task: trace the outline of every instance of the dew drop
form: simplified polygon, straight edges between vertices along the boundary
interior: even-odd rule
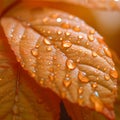
[[[94,36],[90,34],[89,36],[88,34],[88,38],[90,42],[94,41]]]
[[[69,29],[70,27],[69,23],[62,23],[61,26],[62,28]]]
[[[12,39],[13,35],[12,32],[10,36]]]
[[[83,96],[80,95],[78,99],[78,103],[80,106],[83,105],[84,99],[83,101]]]
[[[97,57],[97,53],[96,52],[92,52],[92,56],[95,57]]]
[[[72,46],[72,43],[68,40],[66,40],[62,42],[62,45],[64,48],[68,48]]]
[[[45,44],[50,45],[52,43],[47,39],[45,37],[44,42]]]
[[[77,37],[81,40],[84,38],[82,37],[84,36],[80,35]]]
[[[51,32],[52,31],[48,30],[47,33],[50,34]]]
[[[80,81],[85,83],[89,82],[89,80],[86,76],[86,73],[84,72],[79,72],[78,77]]]
[[[57,56],[53,56],[53,59],[56,60],[57,58]]]
[[[71,33],[69,32],[64,33],[67,35],[65,36],[70,36]]]
[[[107,74],[104,75],[106,76],[104,76],[106,80],[109,80],[110,78],[111,77]]]
[[[112,55],[110,51],[107,47],[104,47],[104,51],[105,53],[108,57],[112,57]]]
[[[58,30],[57,33],[59,35],[63,34],[62,33],[62,31]]]
[[[70,78],[65,78],[63,81],[63,85],[67,88],[71,85],[72,81],[71,82]]]
[[[75,69],[76,65],[73,61],[68,59],[66,62],[67,67],[71,70]]]
[[[59,24],[62,20],[61,18],[57,18],[56,20]]]
[[[49,22],[48,21],[48,17],[44,17],[46,18],[43,18],[43,21],[42,19],[43,23]]]
[[[73,27],[73,30],[77,32],[80,32],[80,26],[77,26]]]
[[[78,64],[80,62],[80,58],[79,57],[76,61]]]
[[[118,77],[118,72],[114,69],[115,70],[111,70],[110,73],[111,77],[115,78],[116,80]]]
[[[95,34],[95,30],[93,29],[88,32],[91,34]]]
[[[60,40],[62,41],[63,39],[61,36]]]
[[[98,97],[93,94],[90,96],[90,99],[91,101],[94,105],[95,109],[97,112],[101,112],[103,109],[103,104],[99,97]]]
[[[83,87],[79,87],[78,92],[80,94],[84,93],[83,92]]]
[[[37,55],[38,57],[38,50],[36,49],[32,49],[31,54],[32,52],[32,55],[36,57]]]
[[[52,82],[54,79],[54,73],[52,73],[49,75],[49,78]]]
[[[49,46],[48,48],[47,46],[47,50],[49,53],[52,49],[53,48]]]
[[[43,86],[43,84],[45,80],[44,78],[41,78],[39,82],[41,86],[42,84]]]
[[[93,85],[91,85],[94,90],[96,88],[98,84],[95,82],[93,83],[91,84]]]
[[[32,74],[31,72],[31,76],[34,78],[36,76],[34,72]]]

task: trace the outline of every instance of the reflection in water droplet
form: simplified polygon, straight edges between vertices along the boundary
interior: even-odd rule
[[[114,69],[110,71],[111,78],[112,77],[116,79],[118,78],[118,72]]]
[[[57,18],[56,20],[59,24],[62,20],[61,18]]]
[[[49,78],[52,82],[54,79],[54,73],[52,73],[49,75]]]
[[[62,31],[58,30],[57,33],[59,35],[63,34],[62,33]]]
[[[90,34],[94,34],[95,32],[95,30],[93,29],[89,31]]]
[[[104,76],[106,80],[109,80],[110,78],[111,77],[107,74],[104,75],[106,76]]]
[[[84,99],[83,101],[83,96],[80,95],[78,99],[78,103],[80,106],[83,105]]]
[[[42,84],[43,86],[45,79],[44,78],[41,78],[39,82],[41,86]]]
[[[47,23],[48,21],[48,17],[44,17],[46,18],[43,18],[42,22],[43,20],[43,23]]]
[[[62,42],[62,45],[64,48],[68,48],[72,46],[72,43],[68,40],[66,40]]]
[[[37,55],[38,57],[38,50],[36,49],[32,49],[31,51],[32,55],[36,57]]]
[[[95,82],[93,83],[91,84],[93,85],[91,85],[94,90],[96,88],[98,84]]]
[[[80,26],[77,26],[73,27],[73,30],[77,32],[80,32]]]
[[[44,42],[46,45],[50,45],[52,43],[47,39],[45,37]]]
[[[79,72],[78,77],[80,81],[85,83],[89,82],[89,80],[86,76],[86,73],[82,72]]]
[[[90,42],[94,41],[94,36],[90,34],[89,33],[88,38]]]
[[[64,33],[67,35],[65,36],[70,36],[71,33],[69,32]]]
[[[97,53],[96,52],[92,52],[92,56],[95,57],[97,57]]]
[[[84,36],[80,35],[77,37],[81,40],[84,38],[82,37]]]
[[[61,26],[62,28],[69,29],[70,27],[69,23],[62,23]]]
[[[108,57],[112,57],[112,55],[110,51],[107,47],[104,47],[104,51],[105,53]]]
[[[84,93],[83,92],[83,87],[79,87],[78,92],[80,94]]]
[[[66,62],[67,67],[71,70],[75,69],[76,65],[73,61],[68,59]]]
[[[48,46],[47,49],[47,50],[49,53],[52,49],[52,47]]]
[[[63,85],[68,88],[71,84],[73,82],[69,79],[71,78],[65,78],[63,81]]]
[[[98,97],[93,94],[90,96],[90,99],[91,101],[94,105],[95,109],[97,112],[101,112],[103,109],[103,104],[99,97]]]

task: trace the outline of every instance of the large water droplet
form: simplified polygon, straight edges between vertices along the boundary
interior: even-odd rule
[[[77,26],[73,27],[73,30],[77,32],[80,32],[80,26]]]
[[[70,79],[71,78],[65,78],[63,81],[64,86],[68,88],[70,86],[72,82]]]
[[[47,46],[47,50],[49,53],[52,49],[52,47],[50,45],[48,48]]]
[[[112,57],[112,55],[110,51],[107,47],[104,47],[104,51],[105,53],[108,57]]]
[[[70,36],[71,33],[69,32],[64,33],[67,35],[65,36]]]
[[[59,35],[63,34],[62,33],[62,31],[58,30],[57,33]]]
[[[32,49],[31,54],[32,52],[32,55],[36,57],[37,55],[38,57],[38,50],[36,49]]]
[[[86,73],[82,72],[79,72],[78,77],[80,81],[85,83],[89,82],[89,80],[86,76]]]
[[[90,34],[89,33],[88,38],[90,42],[94,41],[94,36]]]
[[[42,22],[43,20],[43,23],[47,23],[48,21],[48,17],[44,17],[46,18],[43,18]]]
[[[64,48],[68,48],[72,46],[72,43],[68,40],[66,40],[62,42],[62,45]]]
[[[110,71],[110,75],[114,78],[117,79],[118,77],[118,72],[114,69]]]
[[[75,69],[76,65],[73,61],[68,59],[66,62],[67,67],[71,70]]]
[[[91,34],[95,34],[95,30],[93,29],[88,32]]]
[[[103,109],[103,104],[99,97],[98,97],[93,94],[90,96],[90,99],[91,101],[94,105],[95,109],[97,112],[101,112]]]
[[[84,36],[80,35],[77,37],[81,40],[84,38],[82,37]]]
[[[50,45],[52,43],[47,39],[45,37],[44,42],[45,44]]]

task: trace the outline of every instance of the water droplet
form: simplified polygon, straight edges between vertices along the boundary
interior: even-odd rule
[[[57,18],[56,20],[59,24],[62,20],[61,18]]]
[[[98,97],[93,94],[90,96],[90,99],[91,101],[94,105],[95,109],[97,112],[101,112],[103,109],[103,104],[99,97]]]
[[[52,82],[54,79],[54,73],[52,73],[49,75],[49,78]]]
[[[95,32],[95,30],[93,29],[89,31],[90,34],[94,34]]]
[[[68,40],[66,40],[62,42],[62,45],[64,48],[68,48],[72,46],[72,43]]]
[[[72,82],[70,79],[71,78],[65,78],[63,81],[64,86],[68,88],[70,86]]]
[[[10,36],[12,39],[13,35],[12,32]]]
[[[18,114],[19,113],[18,106],[14,105],[12,110],[14,114]]]
[[[76,65],[72,60],[67,60],[66,63],[67,67],[71,70],[75,69]]]
[[[50,45],[52,43],[47,39],[45,37],[44,42],[45,44]]]
[[[74,17],[75,16],[71,15],[70,14],[69,19],[73,19]]]
[[[53,59],[56,60],[57,58],[57,56],[53,56]]]
[[[32,49],[31,54],[32,52],[32,55],[36,57],[37,55],[38,57],[38,50],[36,49]]]
[[[95,82],[91,84],[91,85],[93,89],[97,87],[98,84]]]
[[[69,29],[70,27],[69,23],[62,23],[61,26],[66,29]]]
[[[86,73],[84,72],[79,72],[78,77],[80,81],[85,83],[89,82],[89,80],[86,76]]]
[[[110,78],[111,77],[107,74],[104,75],[106,76],[104,76],[106,80],[109,80]]]
[[[62,31],[58,30],[57,33],[59,35],[63,34],[62,33]]]
[[[94,41],[94,36],[90,34],[89,33],[88,38],[90,42]]]
[[[41,78],[39,82],[41,86],[42,84],[43,86],[45,79],[44,78]]]
[[[83,105],[84,99],[83,101],[83,96],[80,95],[78,99],[78,103],[80,106]]]
[[[52,49],[52,47],[48,46],[47,49],[47,50],[49,53]]]
[[[104,47],[104,51],[105,53],[108,57],[112,57],[112,55],[110,51],[107,47]]]
[[[41,44],[36,44],[35,48],[37,48],[38,49],[40,45]]]
[[[69,32],[64,33],[67,35],[65,36],[70,36],[71,33]]]
[[[99,80],[99,77],[97,77],[96,80]]]
[[[118,77],[118,72],[114,69],[110,71],[110,75],[114,78],[117,79]]]
[[[80,62],[80,58],[79,57],[76,61],[78,64]]]
[[[80,26],[77,26],[73,27],[73,30],[77,32],[80,32]]]
[[[79,87],[78,92],[80,94],[84,93],[83,92],[83,87]]]
[[[42,19],[43,23],[49,22],[48,21],[48,17],[44,17],[46,18],[43,18],[43,21]]]
[[[96,52],[92,52],[92,56],[95,57],[97,57],[97,53]]]
[[[82,37],[84,36],[80,35],[77,37],[81,40],[84,38]]]

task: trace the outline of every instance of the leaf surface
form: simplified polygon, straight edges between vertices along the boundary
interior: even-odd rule
[[[49,9],[25,9],[23,7],[21,11],[21,9],[15,12],[8,14],[7,17],[4,17],[1,22],[5,33],[7,37],[12,49],[20,62],[23,68],[27,70],[32,77],[42,86],[46,88],[49,88],[63,98],[67,99],[73,103],[77,103],[81,106],[91,108],[106,115],[109,119],[114,119],[113,105],[116,95],[117,88],[116,84],[116,79],[118,78],[118,74],[115,68],[114,64],[112,60],[112,56],[107,46],[104,42],[102,37],[92,28],[85,23],[85,22],[78,18],[67,13],[55,10]]]
[[[60,101],[58,97],[49,91],[38,86],[35,82],[31,77],[29,77],[28,73],[25,72],[16,61],[14,56],[10,49],[8,49],[8,45],[2,40],[5,40],[5,35],[3,39],[3,32],[1,32],[2,30],[0,29],[1,36],[0,37],[0,48],[2,47],[4,48],[0,49],[0,120],[49,120],[59,120],[59,111],[60,113],[59,106],[59,101]],[[52,99],[55,101],[50,101],[48,100]],[[6,47],[4,46],[7,46],[7,49],[5,49]]]

